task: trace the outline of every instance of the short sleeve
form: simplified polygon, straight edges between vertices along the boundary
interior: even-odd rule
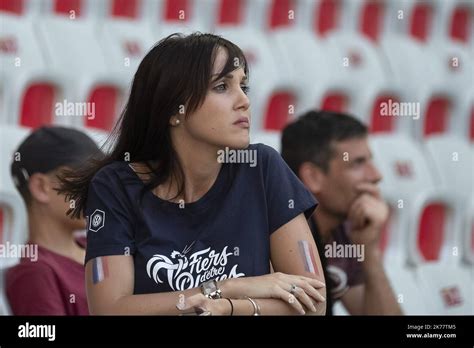
[[[87,228],[87,242],[85,264],[91,259],[101,256],[116,255],[133,255],[135,251],[134,235],[135,217],[134,213],[122,182],[119,177],[112,168],[104,167],[94,177],[90,184],[86,204]]]
[[[268,213],[269,231],[270,234],[302,213],[305,214],[306,219],[309,219],[317,205],[317,201],[312,194],[292,171],[277,151],[267,145],[259,144],[258,149],[261,154],[264,167],[263,170],[266,200]]]
[[[6,277],[7,284],[6,288],[7,296],[13,315],[66,315],[66,310],[63,304],[63,300],[57,280],[53,271],[49,266],[39,263],[33,266],[17,266],[9,270]]]

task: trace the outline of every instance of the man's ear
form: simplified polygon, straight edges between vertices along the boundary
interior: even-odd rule
[[[324,182],[324,174],[322,170],[311,162],[304,162],[299,169],[299,177],[305,186],[315,195],[319,193]]]
[[[36,173],[31,175],[28,182],[28,187],[31,194],[32,199],[40,202],[41,203],[48,203],[50,200],[50,196],[52,188],[51,183],[49,177],[45,174],[40,173]]]

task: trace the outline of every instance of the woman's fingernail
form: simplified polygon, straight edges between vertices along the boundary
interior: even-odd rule
[[[312,308],[313,312],[316,312],[317,310],[315,306],[313,304]]]
[[[176,306],[176,307],[178,310],[182,310],[185,309],[185,304],[183,302],[179,302]]]
[[[307,313],[302,309],[300,310],[301,314],[305,315]]]

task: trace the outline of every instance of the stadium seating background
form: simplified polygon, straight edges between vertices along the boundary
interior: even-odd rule
[[[474,155],[474,2],[464,0],[125,0],[0,0],[0,243],[24,243],[27,227],[25,207],[10,178],[9,167],[14,150],[30,130],[45,124],[62,124],[82,129],[102,144],[120,113],[126,99],[131,80],[141,59],[152,45],[170,33],[199,31],[216,33],[236,43],[244,50],[250,65],[252,119],[251,142],[263,142],[279,150],[280,130],[297,115],[311,108],[316,108],[350,112],[368,124],[371,132],[370,140],[376,163],[384,175],[382,191],[392,210],[381,241],[386,269],[398,299],[406,314],[474,314],[474,175],[473,171]],[[383,115],[384,106],[402,102],[419,107],[419,117]],[[87,102],[95,106],[95,117],[65,114],[59,108],[67,102],[78,103]],[[0,258],[0,314],[10,314],[4,295],[3,273],[18,260]],[[339,304],[335,312],[345,314]]]

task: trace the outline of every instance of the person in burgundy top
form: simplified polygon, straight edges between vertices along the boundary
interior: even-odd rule
[[[37,249],[36,257],[22,258],[18,264],[7,271],[6,278],[6,293],[13,315],[89,315],[84,279],[85,238],[77,238],[76,232],[86,229],[85,219],[71,219],[65,214],[74,202],[66,202],[64,195],[59,194],[54,190],[57,186],[57,176],[63,168],[74,168],[90,156],[96,154],[99,150],[93,140],[80,131],[62,127],[43,127],[36,130],[25,139],[16,151],[11,167],[12,178],[27,207],[29,228],[28,244]]]
[[[282,136],[282,156],[289,166],[318,200],[319,205],[312,217],[310,225],[322,262],[328,291],[327,314],[331,314],[331,307],[333,302],[340,300],[349,313],[355,315],[402,315],[401,310],[384,270],[378,241],[383,227],[388,218],[388,207],[381,197],[377,184],[383,177],[374,165],[368,142],[368,128],[355,118],[346,114],[328,111],[309,111],[284,129]]]

